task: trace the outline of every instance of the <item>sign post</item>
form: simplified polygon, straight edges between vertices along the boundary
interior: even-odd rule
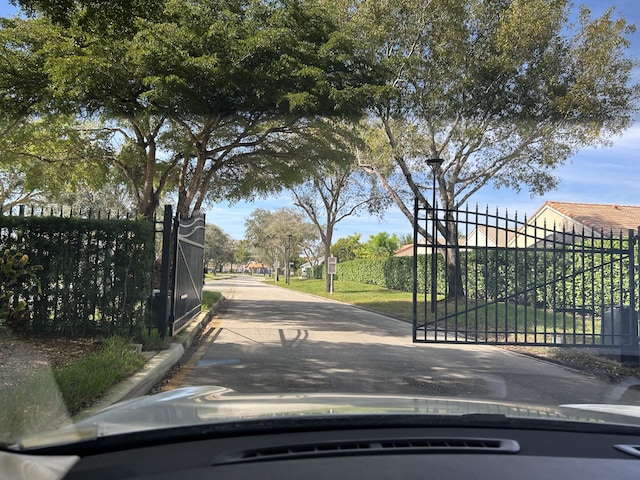
[[[330,293],[333,293],[334,289],[334,274],[336,274],[337,266],[337,258],[332,256],[330,256],[327,260],[327,275],[330,275]]]

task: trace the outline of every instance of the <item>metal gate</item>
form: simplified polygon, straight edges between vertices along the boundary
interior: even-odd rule
[[[424,207],[416,200],[414,207],[414,254],[413,341],[418,342],[439,342],[592,347],[618,349],[624,355],[638,356],[638,308],[636,292],[639,231],[635,230],[615,231],[578,230],[566,222],[550,225],[486,211],[458,210]]]
[[[174,335],[184,327],[188,321],[200,312],[201,307],[204,261],[205,217],[203,213],[197,213],[188,218],[181,218],[177,215],[172,219],[172,206],[165,206],[163,228],[163,246],[161,266],[159,297],[168,300],[160,305],[158,311],[161,332],[165,332],[169,327],[169,334]]]

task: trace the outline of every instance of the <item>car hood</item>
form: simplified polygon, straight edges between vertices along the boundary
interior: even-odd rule
[[[223,387],[211,386],[182,388],[121,402],[80,420],[68,427],[51,432],[23,438],[18,446],[22,449],[29,449],[95,439],[100,437],[160,429],[270,418],[294,418],[340,416],[389,415],[415,415],[441,417],[472,416],[476,418],[504,417],[587,422],[601,422],[640,426],[640,407],[628,405],[582,404],[561,405],[556,407],[447,398],[396,395],[308,394],[240,394]]]

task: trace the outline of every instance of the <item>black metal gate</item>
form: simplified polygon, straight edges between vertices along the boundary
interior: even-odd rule
[[[174,335],[184,327],[188,321],[200,312],[201,306],[204,262],[205,214],[198,213],[188,218],[172,217],[172,206],[165,206],[163,228],[163,246],[161,266],[159,297],[167,302],[161,302],[158,309],[159,325],[161,331],[165,332],[168,326],[170,336]]]
[[[532,345],[541,346],[574,346],[619,349],[623,355],[638,356],[638,300],[636,294],[639,232],[635,230],[615,231],[578,230],[566,222],[551,224],[534,222],[478,210],[453,210],[421,206],[416,199],[414,210],[414,271],[413,338],[415,342],[440,342]]]

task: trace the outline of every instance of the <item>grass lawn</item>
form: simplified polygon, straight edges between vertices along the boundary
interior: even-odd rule
[[[292,278],[290,285],[286,285],[283,280],[276,283],[273,278],[266,278],[265,281],[278,286],[316,295],[359,306],[411,320],[412,316],[412,293],[395,291],[372,285],[362,284],[351,282],[335,282],[333,294],[325,292],[325,280]]]
[[[74,415],[93,403],[112,386],[141,368],[145,361],[143,357],[132,350],[130,341],[122,338],[112,337],[103,340],[100,349],[77,362],[67,365],[53,368],[43,361],[32,361],[30,369],[18,378],[9,378],[0,390],[0,443],[10,443],[22,434],[35,433],[48,429],[53,429],[67,422],[70,415]]]

